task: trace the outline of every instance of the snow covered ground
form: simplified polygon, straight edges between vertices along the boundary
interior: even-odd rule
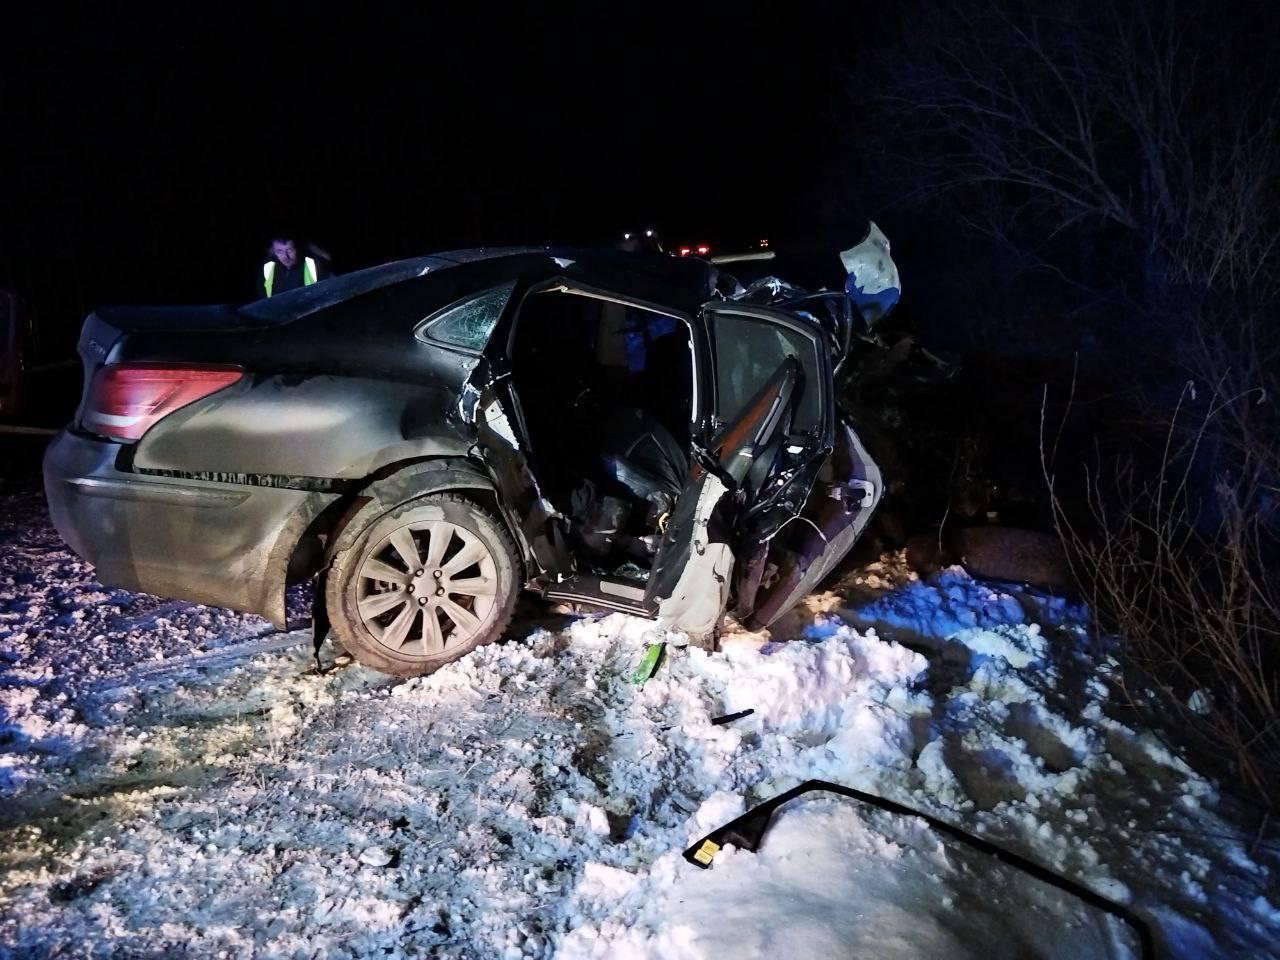
[[[567,958],[834,957],[1134,957],[1130,930],[1073,897],[932,831],[921,821],[824,795],[781,809],[757,854],[725,849],[706,872],[682,860],[685,846],[755,802],[811,777],[841,782],[929,812],[1041,862],[1150,918],[1161,953],[1179,957],[1280,956],[1276,851],[1237,834],[1220,813],[1216,790],[1123,716],[1107,695],[1108,658],[1082,627],[1084,610],[1033,591],[975,581],[957,568],[920,582],[894,557],[853,574],[834,591],[813,596],[769,637],[733,632],[717,656],[672,645],[655,677],[639,689],[629,681],[651,625],[625,616],[555,617],[531,605],[508,638],[424,679],[397,683],[344,660],[321,676],[313,670],[306,630],[279,635],[258,618],[103,589],[49,528],[38,493],[0,498],[0,957],[563,957]],[[751,716],[718,726],[711,718],[750,708]]]

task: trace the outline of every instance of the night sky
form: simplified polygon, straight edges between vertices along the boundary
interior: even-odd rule
[[[589,12],[562,5],[488,6],[311,14],[307,7],[58,7],[33,22],[7,10],[3,38],[4,191],[0,196],[0,278],[31,302],[47,328],[77,325],[84,311],[101,302],[215,302],[247,299],[264,243],[275,230],[299,232],[330,250],[339,271],[437,249],[488,243],[605,241],[629,227],[654,225],[672,239],[717,239],[858,228],[848,152],[856,117],[844,99],[842,71],[875,32],[860,5],[767,3],[754,6],[646,5]]]

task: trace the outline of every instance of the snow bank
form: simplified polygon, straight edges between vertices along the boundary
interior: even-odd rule
[[[628,680],[653,625],[618,615],[515,626],[511,637],[423,679],[395,683],[353,665],[315,676],[302,634],[274,638],[260,620],[103,590],[74,560],[9,501],[0,529],[10,559],[0,583],[0,957],[127,955],[539,957],[1134,956],[1123,925],[907,819],[844,800],[807,798],[781,810],[757,854],[724,849],[705,872],[682,860],[684,846],[759,800],[814,776],[885,795],[1016,849],[1150,916],[1171,956],[1275,955],[1279,920],[1269,865],[1214,814],[1215,791],[1150,736],[1114,716],[1080,609],[1055,598],[972,580],[956,568],[919,582],[891,563],[877,565],[874,597],[824,596],[781,637],[733,636],[719,655],[669,645],[664,666],[640,689]],[[710,719],[750,708],[750,716],[720,726]]]

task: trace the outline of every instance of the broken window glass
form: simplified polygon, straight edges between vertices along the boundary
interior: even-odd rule
[[[430,339],[477,352],[484,348],[490,335],[511,295],[514,285],[507,284],[490,290],[470,299],[447,308],[427,323],[423,331]]]
[[[818,387],[819,370],[817,348],[812,338],[782,325],[745,316],[721,313],[715,317],[717,395],[717,415],[721,423],[731,423],[741,416],[750,400],[775,372],[786,357],[793,357],[801,364],[802,374],[792,427],[799,433],[817,429],[821,421],[820,394]]]

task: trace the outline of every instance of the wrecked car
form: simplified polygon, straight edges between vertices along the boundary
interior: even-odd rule
[[[356,658],[378,670],[401,676],[425,674],[502,634],[523,587],[554,601],[628,612],[712,644],[726,610],[752,627],[768,626],[814,587],[857,541],[882,495],[879,470],[834,402],[834,374],[849,349],[854,318],[844,292],[811,294],[777,285],[751,292],[707,261],[608,251],[508,248],[443,253],[375,267],[240,307],[100,309],[87,317],[79,343],[86,383],[76,418],[49,446],[44,465],[47,496],[56,529],[106,584],[256,613],[285,629],[285,587],[319,575],[314,613]]]

